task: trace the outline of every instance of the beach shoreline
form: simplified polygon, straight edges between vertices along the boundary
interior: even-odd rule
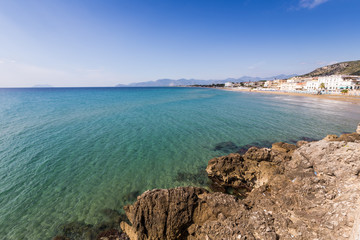
[[[338,101],[347,102],[360,105],[360,97],[354,96],[349,96],[336,94],[332,95],[319,95],[303,93],[284,92],[276,91],[267,91],[251,89],[246,89],[226,88],[219,88],[219,89],[227,91],[241,92],[258,93],[270,94],[281,95],[296,96],[309,97],[321,99],[332,100]]]

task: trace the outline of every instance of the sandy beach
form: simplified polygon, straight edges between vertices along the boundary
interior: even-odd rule
[[[356,96],[349,96],[336,94],[330,95],[320,95],[301,93],[282,92],[278,91],[265,91],[250,89],[245,89],[227,88],[220,88],[227,91],[234,91],[258,93],[273,94],[282,95],[301,96],[308,97],[325,99],[332,100],[348,102],[350,102],[354,104],[360,104],[360,97]]]

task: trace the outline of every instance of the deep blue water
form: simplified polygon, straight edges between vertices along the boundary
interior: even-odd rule
[[[234,151],[242,146],[255,144],[266,145],[272,142],[281,141],[293,142],[304,137],[319,139],[328,134],[339,134],[343,132],[353,132],[360,119],[360,106],[354,104],[313,98],[233,92],[211,89],[189,88],[76,88],[72,89],[50,88],[48,89],[0,89],[0,239],[51,239],[58,231],[60,225],[73,221],[83,221],[90,224],[95,224],[103,220],[102,210],[106,208],[118,210],[135,199],[128,197],[129,193],[135,195],[149,189],[192,185],[206,187],[206,177],[197,173],[205,168],[209,159]],[[222,142],[231,142],[237,146],[230,149],[213,150],[215,146]]]

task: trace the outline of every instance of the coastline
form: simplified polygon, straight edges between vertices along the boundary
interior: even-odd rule
[[[141,239],[185,239],[189,240],[208,239],[309,239],[356,239],[360,232],[359,219],[360,210],[357,203],[360,198],[360,180],[359,175],[360,169],[353,169],[360,162],[360,123],[355,133],[339,135],[328,135],[322,140],[310,142],[300,141],[295,145],[282,142],[274,143],[271,148],[260,148],[252,147],[244,154],[233,153],[228,155],[211,159],[206,169],[208,176],[212,183],[211,191],[196,187],[181,187],[170,189],[156,189],[147,191],[140,195],[135,203],[124,207],[129,222],[120,222],[121,230],[126,233],[130,240]]]
[[[333,100],[338,101],[347,102],[360,105],[360,97],[352,96],[340,95],[336,94],[332,95],[319,95],[303,93],[282,92],[278,91],[266,91],[251,89],[246,89],[226,88],[217,88],[219,89],[227,91],[242,92],[257,93],[272,94],[279,95],[298,96],[316,98],[320,99]]]
[[[209,189],[188,186],[168,189],[159,189],[147,190],[139,196],[133,204],[124,207],[126,216],[115,210],[106,210],[113,220],[94,226],[79,222],[71,223],[63,227],[63,233],[53,238],[55,240],[81,239],[81,236],[105,240],[170,239],[198,240],[203,239],[314,239],[325,239],[356,240],[360,233],[360,209],[358,203],[360,199],[360,169],[355,167],[360,163],[360,123],[355,132],[341,135],[327,135],[324,139],[316,141],[299,141],[295,144],[281,142],[273,143],[270,148],[250,147],[244,154],[234,153],[209,160],[206,170],[209,180]]]

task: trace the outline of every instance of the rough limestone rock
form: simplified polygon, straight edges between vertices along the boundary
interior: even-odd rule
[[[145,192],[140,196],[134,204],[125,207],[125,211],[131,224],[131,226],[124,222],[120,225],[123,231],[132,239],[186,239],[188,233],[187,228],[191,225],[194,211],[198,204],[198,196],[207,191],[203,189],[191,187],[186,188],[166,189],[157,189]]]
[[[270,161],[271,159],[271,153],[270,155],[271,150],[267,148],[262,148],[260,149],[256,147],[250,147],[247,152],[244,154],[243,158],[248,160],[252,160],[260,162],[263,161]]]
[[[328,135],[322,140],[329,141],[333,141],[337,140],[338,136],[336,135]]]
[[[297,147],[295,145],[287,143],[282,142],[278,142],[273,144],[272,145],[272,150],[282,152],[291,154],[294,150],[296,150]]]
[[[242,195],[235,191],[233,195],[218,192],[210,193],[203,189],[190,187],[165,190],[155,190],[146,192],[138,198],[137,202],[125,209],[131,224],[122,223],[121,227],[132,240],[139,239],[280,239],[299,239],[304,240],[311,239],[358,240],[360,235],[360,143],[357,139],[358,134],[344,134],[334,140],[322,140],[304,144],[297,148],[293,145],[281,143],[274,144],[272,149],[251,149],[242,156],[238,153],[210,160],[207,169],[209,177],[219,185],[225,188],[235,188],[239,185],[248,187],[246,194]]]
[[[245,197],[247,193],[251,191],[255,186],[264,184],[270,180],[269,176],[272,176],[277,169],[275,167],[273,163],[269,162],[272,156],[270,149],[264,148],[260,149],[253,147],[248,150],[243,157],[239,154],[230,154],[226,156],[211,159],[208,163],[206,170],[210,179],[218,186],[223,187],[223,192],[230,192],[241,197]]]
[[[304,145],[309,143],[310,142],[306,141],[300,140],[302,141],[298,141],[296,144],[296,148],[297,146],[298,148]]]
[[[360,134],[360,122],[357,127],[356,133]]]
[[[125,223],[121,223],[121,227],[127,234],[131,240],[158,240],[167,239],[176,240],[187,239],[191,240],[198,239],[261,239],[277,240],[277,236],[275,232],[274,219],[270,213],[262,211],[258,212],[251,212],[246,210],[246,206],[237,198],[231,195],[220,193],[211,193],[199,188],[184,187],[184,188],[154,190],[146,192],[138,198],[137,202],[125,209],[128,215],[132,226]]]

